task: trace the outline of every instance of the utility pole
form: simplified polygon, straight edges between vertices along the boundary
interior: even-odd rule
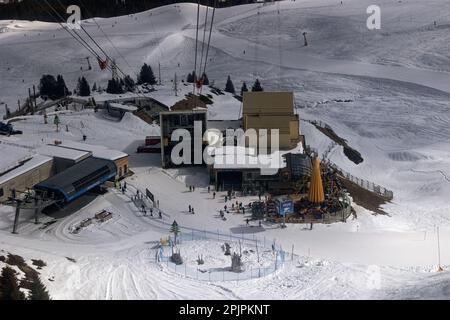
[[[114,58],[112,61],[111,69],[112,73],[112,79],[117,80],[118,80],[118,77],[117,66]]]
[[[37,112],[37,107],[36,92],[36,88],[34,84],[33,87],[33,91],[34,107]]]
[[[177,74],[175,72],[174,81],[174,86],[175,96],[178,96],[178,85],[177,81],[178,82],[177,78]]]
[[[443,267],[442,269],[441,264],[440,247],[440,242],[439,231],[439,227],[437,227],[437,239],[438,255],[438,270],[436,271],[440,272],[443,271]]]
[[[159,85],[163,84],[162,83],[161,74],[161,66],[160,62],[158,62],[159,76]]]
[[[28,88],[28,93],[29,97],[28,100],[29,98],[28,102],[29,112],[30,110],[31,114],[34,114],[32,97],[31,94],[31,88]]]
[[[304,46],[308,46],[307,37],[306,39],[307,32],[303,32],[304,42]]]

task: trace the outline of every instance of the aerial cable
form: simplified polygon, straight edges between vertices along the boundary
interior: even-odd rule
[[[127,65],[131,70],[133,69],[131,65],[129,64],[127,60],[114,44],[110,38],[105,32],[101,26],[97,21],[94,16],[89,10],[83,2],[84,1],[80,0],[79,1],[81,5],[92,18],[91,18],[108,41],[118,54],[125,62]]]
[[[91,46],[74,30],[71,30],[61,22],[57,19],[58,18],[62,21],[64,21],[63,17],[61,16],[47,0],[43,0],[47,5],[55,14],[54,16],[51,12],[47,11],[51,16],[51,17],[55,19],[60,26],[67,32],[85,48],[92,54],[97,58],[101,58]],[[56,14],[56,18],[55,17]]]
[[[107,67],[107,63],[108,59],[112,64],[113,62],[113,66],[109,68],[112,73],[114,74],[114,70],[118,71],[122,74],[123,78],[127,76],[117,64],[108,54],[98,43],[80,23],[80,26],[83,31],[89,38],[100,50],[105,56],[107,59],[107,61],[103,61],[100,57],[97,57],[99,65],[102,70],[106,68]],[[57,0],[60,5],[63,6],[63,5],[60,0]],[[126,83],[125,85],[130,89],[131,89]]]
[[[207,5],[206,8],[205,18],[203,35],[202,43],[201,56],[199,70],[199,77],[202,77],[201,69],[202,69],[204,55],[205,47],[206,32],[207,28],[208,15],[209,11],[209,7]]]
[[[113,58],[112,60],[111,58],[87,31],[80,22],[80,27],[81,29],[91,40],[105,56],[109,61],[113,62]],[[98,58],[100,67],[102,70],[105,69],[105,65],[106,63],[101,60],[100,56],[96,57]],[[64,6],[61,2],[60,0],[57,0],[60,6]],[[117,65],[115,67],[123,74],[124,74]],[[78,35],[78,34],[75,30],[74,32]],[[45,1],[48,3],[46,0]]]
[[[258,79],[258,61],[259,55],[258,57],[259,38],[260,17],[260,6],[258,5],[257,9],[257,13],[256,32],[256,39],[254,49],[254,78]]]
[[[70,31],[68,27],[64,26],[64,24],[63,23],[58,21],[52,13],[47,10],[46,10],[50,15],[51,17],[55,19],[62,28],[67,32],[85,48],[98,59],[100,67],[103,71],[103,69],[107,69],[112,72],[113,68],[103,61],[99,54],[78,34],[75,30]],[[43,0],[54,13],[63,21],[65,20],[47,0]],[[101,51],[105,53],[95,41],[90,37],[96,44],[101,50]],[[115,66],[123,75],[126,75],[118,68],[116,64]],[[102,63],[101,62],[105,63],[104,68],[102,67]],[[107,54],[107,59],[110,59],[108,55]],[[139,96],[140,91],[136,94]],[[143,95],[141,95],[141,97],[146,97]],[[75,33],[77,37],[74,36]],[[88,33],[87,34],[90,36]]]
[[[196,31],[195,48],[194,76],[193,94],[195,94],[196,84],[198,77],[197,73],[196,75],[195,73],[197,72],[198,46],[198,41],[199,27],[200,9],[200,0],[198,0],[197,9],[197,18]]]
[[[42,7],[50,16],[52,18],[60,25],[63,30],[64,30],[80,44],[89,52],[95,57],[99,60],[101,60],[100,56],[99,56],[93,48],[77,33],[73,29],[72,31],[66,26],[61,22],[60,23],[58,19],[64,20],[63,19],[59,13],[45,0],[44,1],[49,7],[56,15],[52,14],[52,12],[47,9],[43,5]],[[107,65],[106,68],[110,69]],[[59,19],[58,18],[57,16],[59,16]]]
[[[204,65],[203,72],[204,73],[206,74],[206,69],[208,61],[210,46],[212,33],[214,21],[216,8],[217,4],[217,0],[214,0],[213,9],[210,26],[210,28],[208,40],[206,52],[206,56]]]
[[[280,7],[280,3],[278,0],[277,5],[277,22],[278,44],[279,64],[278,86],[278,88],[279,90],[281,86],[282,68],[282,63],[283,59],[282,56],[281,37],[281,19],[280,15],[281,15]]]
[[[98,28],[111,45],[112,47],[124,61],[126,64],[130,69],[130,71],[136,75],[137,79],[139,78],[139,75],[137,71],[133,71],[133,67],[130,64],[125,57],[114,44],[110,38],[106,33],[101,26],[97,21],[94,16],[89,10],[83,2],[82,0],[79,0],[81,5],[92,18],[91,18],[97,26]],[[138,94],[142,94],[141,90],[137,86]],[[116,63],[116,66],[119,70],[121,68],[118,68]],[[121,70],[120,71],[123,73]]]

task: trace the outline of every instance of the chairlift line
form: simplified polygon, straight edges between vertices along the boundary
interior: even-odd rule
[[[98,59],[102,59],[101,58],[91,46],[90,46],[74,29],[72,34],[71,30],[61,22],[59,22],[57,18],[61,19],[63,22],[64,20],[63,18],[54,8],[47,0],[43,0],[47,5],[54,13],[54,14],[49,11],[44,7],[42,8],[47,11],[51,17],[55,19],[60,26],[79,43],[94,56]]]
[[[212,18],[211,16],[210,30],[209,34],[207,47],[206,51],[206,55],[203,72],[204,73],[206,74],[206,70],[209,54],[211,39],[213,27],[215,15],[215,13],[217,5],[217,0],[214,0],[213,7]]]
[[[195,95],[196,84],[198,79],[199,79],[199,75],[197,74],[195,74],[197,72],[197,68],[198,50],[198,44],[199,38],[198,40],[199,28],[200,8],[200,0],[198,0],[197,5],[197,17],[196,32],[195,47],[195,51],[194,55],[195,57],[194,62],[194,75],[193,94]]]
[[[201,55],[199,71],[199,76],[202,77],[202,73],[201,70],[202,68],[204,55],[205,45],[206,36],[207,24],[209,9],[209,8],[210,7],[206,6],[205,20],[204,25],[203,37],[202,44]]]

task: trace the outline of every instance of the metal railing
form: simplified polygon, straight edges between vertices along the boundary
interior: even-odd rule
[[[195,266],[190,266],[185,263],[178,265],[172,262],[170,258],[173,244],[169,239],[170,246],[161,246],[156,250],[155,255],[156,261],[169,270],[185,277],[203,281],[235,281],[246,280],[264,277],[273,273],[280,269],[285,263],[289,255],[293,260],[294,254],[283,251],[281,247],[273,241],[270,248],[265,245],[270,243],[265,239],[260,239],[253,235],[252,237],[237,236],[232,234],[226,234],[218,232],[204,231],[187,228],[182,228],[183,231],[177,236],[177,244],[181,245],[193,241],[203,240],[216,241],[218,246],[222,242],[237,242],[248,247],[254,247],[256,251],[273,251],[274,258],[270,265],[262,266],[252,266],[245,268],[240,272],[235,272],[231,271],[231,255],[230,258],[230,267],[226,266],[218,268],[208,268],[201,265]]]

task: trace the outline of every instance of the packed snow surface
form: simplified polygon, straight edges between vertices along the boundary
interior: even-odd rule
[[[102,112],[72,109],[58,112],[62,130],[55,132],[50,112],[47,126],[42,116],[25,116],[12,124],[24,135],[0,137],[0,168],[10,166],[40,147],[58,140],[81,143],[84,134],[90,144],[130,153],[130,169],[136,174],[126,180],[130,187],[126,194],[113,190],[91,202],[74,214],[63,217],[41,215],[41,224],[32,224],[33,212],[22,212],[18,236],[10,233],[15,214],[12,208],[0,205],[0,248],[28,259],[39,258],[49,265],[42,270],[42,277],[54,299],[334,299],[449,298],[448,288],[450,277],[447,271],[438,274],[437,226],[440,227],[441,262],[446,271],[450,263],[450,108],[449,2],[445,0],[378,1],[382,14],[382,30],[368,31],[366,10],[373,0],[298,0],[281,2],[270,5],[253,4],[217,10],[206,73],[214,86],[223,88],[229,74],[238,93],[244,80],[250,88],[256,77],[260,79],[265,90],[289,90],[295,93],[297,110],[302,120],[318,120],[327,124],[352,147],[360,152],[365,161],[357,165],[346,158],[341,147],[335,146],[328,155],[331,160],[348,172],[394,191],[394,200],[381,207],[389,215],[376,215],[356,205],[358,219],[332,225],[315,225],[312,231],[301,225],[290,225],[285,229],[269,224],[247,226],[244,215],[230,212],[223,221],[218,214],[224,206],[224,193],[218,193],[215,199],[207,191],[208,173],[200,169],[160,169],[160,155],[134,153],[145,137],[159,135],[159,128],[127,113],[121,121],[112,121]],[[161,63],[162,85],[145,94],[169,106],[183,98],[192,88],[181,83],[193,69],[195,42],[196,4],[178,4],[128,16],[96,20],[126,60],[119,55],[92,20],[84,21],[85,27],[116,60],[125,72],[135,77],[144,61],[149,63],[155,72]],[[285,250],[297,255],[278,272],[263,278],[234,282],[199,282],[181,277],[160,267],[155,261],[155,247],[160,238],[168,236],[171,222],[175,219],[182,226],[237,235],[253,235],[282,245]],[[87,72],[86,51],[56,24],[24,21],[0,21],[0,114],[5,112],[4,103],[13,111],[19,100],[24,101],[30,87],[44,74],[63,74],[70,89],[74,88],[80,75],[104,87],[111,74],[99,71],[98,66]],[[213,95],[214,104],[207,109],[211,120],[237,120],[241,114],[241,103],[229,94],[217,96],[206,88],[204,93]],[[160,202],[163,219],[143,215],[130,199],[135,188],[149,188]],[[323,154],[332,141],[307,122],[301,121],[301,128],[307,143]],[[112,219],[103,223],[94,223],[75,235],[71,230],[83,220],[92,217],[103,209],[112,212]],[[177,96],[172,81],[176,73],[179,81]],[[3,142],[20,151],[6,152]],[[104,93],[95,97],[98,102],[110,98]],[[237,198],[245,204],[258,197]],[[188,212],[188,204],[195,206],[195,216]],[[303,31],[310,45],[303,46]],[[196,244],[184,249],[197,251]],[[191,185],[197,186],[195,192],[188,192]]]

